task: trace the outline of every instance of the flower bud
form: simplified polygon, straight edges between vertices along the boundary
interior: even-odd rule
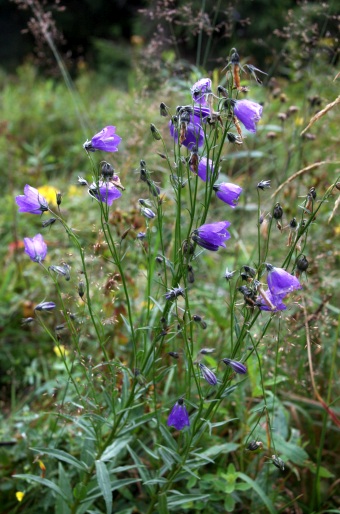
[[[164,102],[161,102],[160,107],[160,115],[164,117],[170,116],[169,115],[169,113],[168,108]]]
[[[278,203],[276,203],[275,207],[274,205],[273,215],[274,219],[279,220],[281,220],[283,215],[283,210],[280,204]]]
[[[59,207],[62,201],[62,194],[59,192],[57,192],[56,195],[56,202],[58,206]]]
[[[255,451],[263,448],[263,443],[260,441],[251,441],[248,445],[246,449],[246,450],[251,451]]]
[[[152,135],[155,140],[161,140],[162,138],[158,130],[155,126],[154,124],[150,124],[150,127]]]
[[[78,293],[81,299],[82,299],[85,293],[85,286],[84,281],[80,280],[78,286]]]

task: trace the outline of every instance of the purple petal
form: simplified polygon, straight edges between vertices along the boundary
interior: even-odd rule
[[[214,185],[214,189],[218,198],[229,205],[233,208],[235,208],[238,202],[240,194],[242,193],[242,189],[240,186],[230,183],[223,183]]]
[[[44,260],[46,256],[47,252],[47,246],[41,234],[38,234],[32,238],[24,238],[25,251],[29,256],[32,261],[36,262],[40,262]]]
[[[234,114],[245,127],[249,131],[255,133],[256,131],[256,123],[261,119],[263,107],[259,104],[255,102],[248,100],[236,100],[234,106]]]

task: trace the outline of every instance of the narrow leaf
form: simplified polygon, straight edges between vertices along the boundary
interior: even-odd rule
[[[112,496],[110,480],[110,476],[108,471],[104,462],[96,460],[96,466],[97,480],[100,488],[105,501],[107,514],[112,514]]]

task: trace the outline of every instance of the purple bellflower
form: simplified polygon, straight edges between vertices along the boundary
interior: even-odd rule
[[[194,146],[201,147],[204,142],[204,133],[201,126],[200,121],[201,123],[200,117],[190,114],[190,120],[186,126],[186,134],[184,139],[181,144],[190,149]],[[177,143],[179,140],[178,129],[175,125],[172,119],[169,123],[170,134],[174,139]]]
[[[237,205],[238,201],[243,189],[239,186],[231,183],[222,183],[213,185],[213,189],[215,192],[217,197],[221,200],[229,205],[234,209]]]
[[[226,221],[222,221],[209,224],[205,224],[195,230],[192,239],[200,246],[211,251],[217,251],[221,245],[222,248],[226,246],[224,242],[231,237],[227,229],[230,225],[230,222]]]
[[[40,302],[34,309],[34,310],[39,311],[44,311],[51,312],[56,306],[57,305],[53,302]]]
[[[233,100],[232,103],[234,111],[234,114],[249,132],[256,133],[256,123],[260,121],[262,114],[263,107],[259,104],[255,102],[248,100]]]
[[[226,358],[221,360],[227,365],[230,366],[233,370],[235,372],[239,374],[246,374],[247,372],[247,367],[242,363],[238,361],[231,360],[231,359]]]
[[[201,157],[198,163],[197,170],[197,174],[202,181],[206,182],[207,180],[207,175],[209,180],[210,178],[214,172],[214,166],[212,161],[210,158],[209,160],[205,157]],[[190,166],[191,171],[195,172],[195,171],[191,165]]]
[[[299,281],[296,277],[292,275],[282,268],[276,268],[270,264],[266,264],[266,266],[268,273],[267,281],[270,292],[274,295],[285,295],[295,290],[303,288],[302,287]]]
[[[186,426],[190,426],[190,422],[188,413],[186,408],[184,404],[184,401],[181,397],[176,403],[172,409],[169,415],[167,422],[167,426],[174,426],[178,430],[182,430]]]
[[[259,298],[256,303],[260,310],[270,311],[274,312],[279,311],[286,310],[287,306],[283,303],[282,299],[286,296],[285,294],[281,295],[273,295],[269,289],[265,291],[264,292],[264,293],[269,301],[274,307],[275,305],[275,309],[273,309],[268,305],[264,299],[264,298],[259,297]]]
[[[93,152],[96,150],[100,150],[108,152],[114,152],[118,151],[118,146],[122,139],[122,138],[115,133],[117,127],[113,126],[108,126],[104,128],[99,132],[92,137],[91,141],[86,141],[83,146],[84,150]]]
[[[121,191],[117,188],[110,182],[100,181],[98,186],[94,183],[90,186],[89,190],[89,194],[95,198],[99,201],[105,203],[109,206],[111,206],[113,202],[117,199],[122,196]]]
[[[19,207],[19,212],[27,212],[33,214],[41,214],[46,211],[48,211],[48,204],[46,199],[40,194],[38,190],[26,184],[24,188],[24,195],[20,195],[16,197],[15,201]]]
[[[203,363],[199,363],[199,368],[201,372],[203,377],[209,384],[213,386],[217,385],[217,379],[214,373],[206,366]]]
[[[32,261],[39,263],[45,259],[47,252],[47,246],[41,234],[37,234],[32,238],[24,238],[25,251],[29,256]]]
[[[210,79],[208,78],[203,78],[198,81],[192,86],[191,91],[194,102],[203,105],[207,105],[206,99],[206,95],[207,93],[211,93],[211,87],[212,83]]]

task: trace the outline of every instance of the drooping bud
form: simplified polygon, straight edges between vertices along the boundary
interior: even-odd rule
[[[114,173],[114,169],[108,162],[104,161],[101,164],[101,173],[104,180],[109,180],[113,178]]]

